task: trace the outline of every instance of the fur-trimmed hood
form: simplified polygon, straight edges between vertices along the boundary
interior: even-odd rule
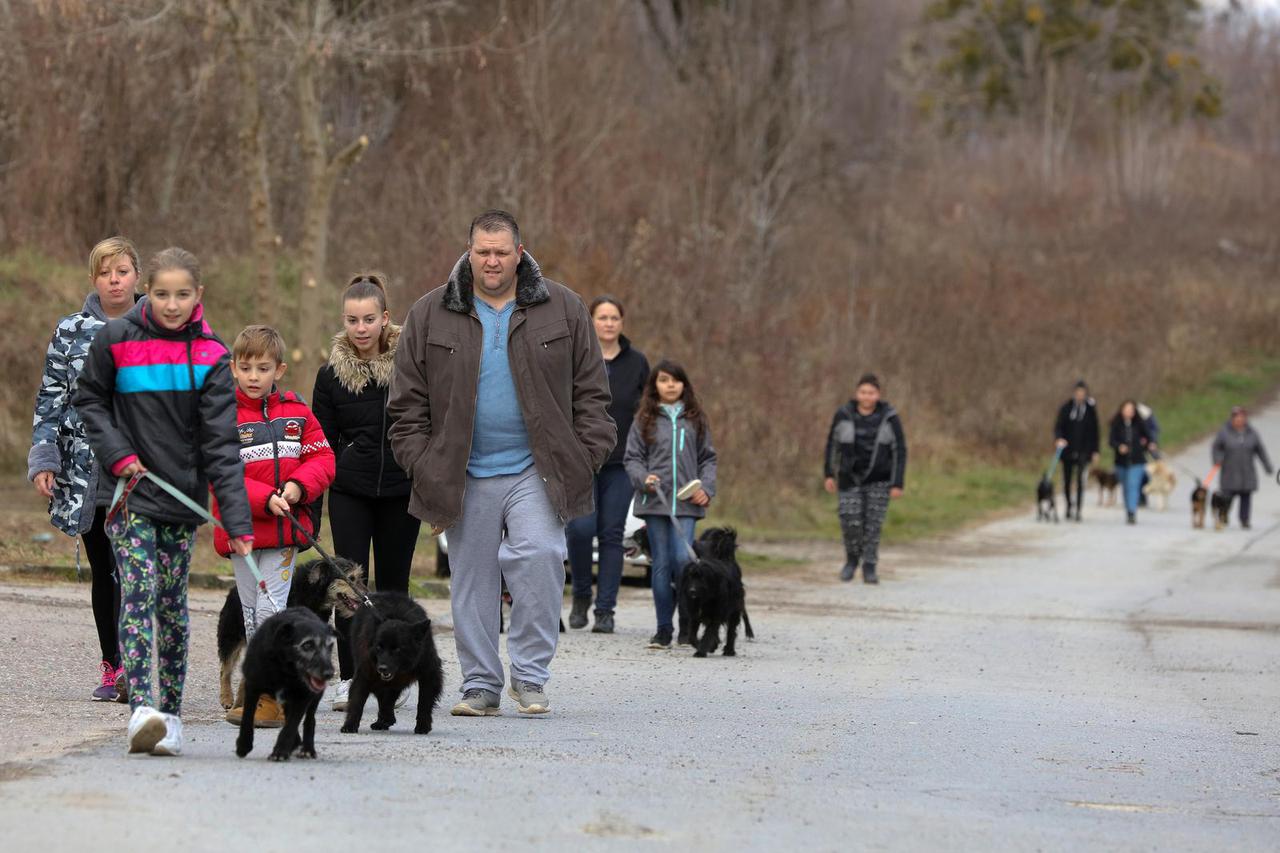
[[[335,335],[332,340],[328,362],[340,384],[349,392],[357,394],[365,388],[371,377],[379,387],[388,387],[393,373],[395,354],[402,328],[394,324],[388,324],[387,349],[372,359],[361,359],[344,331]]]
[[[469,260],[469,253],[464,253],[454,266],[444,290],[443,303],[446,308],[455,312],[468,314],[472,311],[474,299],[473,288],[473,274]],[[523,251],[517,269],[516,304],[520,307],[527,307],[547,301],[550,297],[539,266],[529,252]]]

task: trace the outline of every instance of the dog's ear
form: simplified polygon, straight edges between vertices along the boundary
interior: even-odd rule
[[[420,643],[430,634],[431,626],[430,618],[425,618],[410,625],[410,633],[414,642]]]
[[[278,630],[276,636],[277,641],[283,645],[292,644],[295,636],[295,626],[290,622],[285,622]]]

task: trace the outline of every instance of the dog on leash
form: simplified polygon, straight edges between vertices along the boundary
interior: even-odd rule
[[[1229,522],[1229,514],[1231,503],[1231,496],[1221,491],[1214,491],[1211,498],[1211,506],[1213,514],[1215,530],[1220,531],[1226,528]]]
[[[1167,510],[1169,498],[1176,486],[1177,478],[1172,468],[1163,459],[1155,459],[1146,465],[1148,480],[1142,491],[1148,498],[1153,507],[1161,512]]]
[[[1110,506],[1116,503],[1117,497],[1118,479],[1114,471],[1095,467],[1089,470],[1089,479],[1097,484],[1099,492],[1098,501],[1098,506],[1103,506],[1105,497],[1105,505]]]
[[[1042,476],[1037,486],[1037,521],[1051,521],[1055,523],[1059,522],[1059,517],[1056,507],[1056,503],[1054,495],[1053,482],[1046,476]]]
[[[332,660],[335,643],[334,631],[307,607],[291,607],[268,618],[255,632],[247,647],[243,668],[245,677],[245,708],[235,748],[236,755],[243,758],[252,750],[254,739],[254,718],[259,698],[265,694],[276,696],[284,708],[285,720],[270,756],[272,761],[287,761],[294,752],[301,758],[317,758],[314,742],[315,713],[327,683],[335,675]],[[299,744],[299,725],[303,733]]]
[[[396,722],[395,704],[401,693],[416,682],[419,687],[415,734],[428,734],[432,727],[432,712],[443,689],[443,669],[431,631],[431,623],[424,609],[404,593],[380,592],[371,595],[372,605],[361,608],[356,614],[350,630],[355,671],[351,685],[346,716],[341,733],[358,733],[366,701],[370,694],[377,698],[378,717],[369,727],[375,730],[387,730]]]
[[[694,546],[698,559],[683,568],[678,587],[678,604],[682,633],[687,631],[689,642],[696,647],[694,657],[706,657],[719,647],[719,629],[722,624],[726,629],[723,656],[736,656],[735,641],[740,620],[744,625],[747,637],[753,639],[754,635],[745,606],[745,590],[740,567],[736,560],[736,532],[731,528],[714,528],[706,531]]]
[[[1206,510],[1206,506],[1208,502],[1208,491],[1201,481],[1197,481],[1196,486],[1192,493],[1191,497],[1192,525],[1193,529],[1203,529],[1205,522]]]
[[[291,607],[304,607],[312,611],[324,622],[328,622],[334,610],[344,617],[352,617],[368,593],[360,579],[359,565],[336,556],[333,560],[317,559],[302,564],[295,571],[286,606]],[[217,649],[220,662],[220,700],[225,710],[235,705],[232,684],[232,677],[241,653],[245,647],[245,631],[243,612],[238,590],[234,587],[229,590],[217,622]]]

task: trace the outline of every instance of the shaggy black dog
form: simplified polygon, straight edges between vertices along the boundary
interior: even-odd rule
[[[248,645],[243,666],[246,704],[236,745],[236,756],[245,757],[252,750],[254,738],[254,717],[259,699],[265,693],[281,701],[286,719],[270,755],[272,761],[287,761],[296,748],[299,758],[315,758],[315,712],[328,681],[335,674],[332,659],[335,643],[334,631],[309,609],[302,607],[291,607],[270,617],[257,629]],[[298,733],[300,722],[303,727],[300,746]]]
[[[1208,489],[1198,480],[1196,486],[1191,495],[1192,521],[1193,528],[1199,529],[1204,527],[1206,514],[1206,506],[1208,502]]]
[[[1229,513],[1231,505],[1231,496],[1221,491],[1215,491],[1212,496],[1211,501],[1216,530],[1221,530],[1227,527],[1229,523]]]
[[[307,562],[296,568],[286,604],[290,607],[306,607],[327,623],[335,609],[345,617],[351,617],[360,606],[367,592],[360,579],[359,565],[335,556],[332,560],[319,559]],[[217,651],[221,663],[220,678],[220,700],[225,710],[233,707],[232,675],[245,644],[245,630],[239,592],[234,586],[228,593],[218,619],[217,630]]]
[[[1059,519],[1054,495],[1053,482],[1045,475],[1037,484],[1037,521],[1052,521],[1057,523]]]
[[[443,689],[443,669],[432,635],[430,621],[425,611],[408,596],[402,593],[381,592],[371,595],[372,605],[361,608],[355,615],[351,629],[352,651],[356,669],[351,685],[345,721],[341,729],[345,734],[358,732],[367,697],[372,693],[378,701],[378,716],[371,729],[386,730],[396,722],[394,707],[399,695],[416,681],[419,687],[415,734],[428,734],[432,727],[432,712]]]
[[[736,532],[730,528],[715,528],[706,530],[694,546],[698,559],[684,567],[679,581],[678,598],[681,632],[687,631],[689,640],[696,648],[695,657],[705,657],[719,646],[719,629],[722,624],[726,626],[724,656],[736,656],[735,642],[739,622],[744,621],[747,638],[755,638],[745,607],[745,591],[740,567],[736,560]]]

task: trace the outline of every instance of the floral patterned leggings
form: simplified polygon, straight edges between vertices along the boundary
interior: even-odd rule
[[[196,525],[161,522],[130,511],[125,507],[108,523],[107,531],[115,548],[121,593],[119,637],[123,664],[128,679],[130,707],[153,706],[151,654],[154,621],[158,658],[159,710],[179,715],[186,670],[189,633],[187,597],[188,574]]]

